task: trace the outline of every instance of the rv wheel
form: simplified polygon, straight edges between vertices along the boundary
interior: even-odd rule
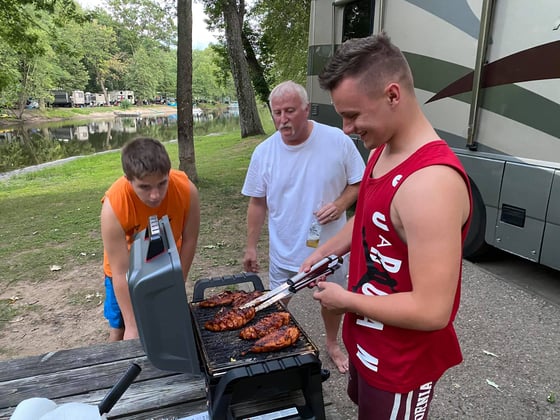
[[[473,260],[481,257],[487,253],[490,247],[485,241],[486,219],[486,210],[480,192],[470,177],[469,180],[471,185],[473,204],[473,209],[470,227],[463,247],[463,255],[465,258]]]

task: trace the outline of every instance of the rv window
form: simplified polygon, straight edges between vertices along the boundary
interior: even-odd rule
[[[345,6],[343,16],[343,25],[342,42],[343,42],[351,38],[359,38],[369,36],[373,31],[373,13],[375,1],[373,0],[359,0]]]

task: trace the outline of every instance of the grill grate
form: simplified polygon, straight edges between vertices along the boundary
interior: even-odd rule
[[[210,375],[215,376],[225,373],[230,368],[248,365],[255,363],[275,360],[291,356],[295,356],[310,353],[318,357],[319,351],[292,315],[290,324],[298,327],[300,331],[300,337],[294,345],[277,351],[266,353],[248,353],[242,356],[242,352],[247,352],[252,345],[253,341],[239,339],[239,330],[216,332],[209,331],[204,328],[205,322],[213,318],[221,307],[207,308],[200,307],[197,303],[191,303],[190,307],[197,334],[199,348],[204,358],[204,365]],[[247,326],[254,324],[265,316],[274,312],[288,310],[278,302],[277,304],[258,312],[255,317]]]

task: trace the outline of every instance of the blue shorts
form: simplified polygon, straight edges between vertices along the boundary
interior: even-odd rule
[[[124,328],[124,322],[120,308],[119,308],[112,284],[112,278],[106,275],[105,278],[105,290],[104,313],[105,317],[108,321],[111,328],[120,329]]]

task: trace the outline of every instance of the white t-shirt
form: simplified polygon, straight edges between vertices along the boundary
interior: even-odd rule
[[[303,260],[315,249],[306,245],[307,235],[316,211],[324,204],[335,201],[347,186],[361,181],[365,167],[363,160],[352,140],[337,128],[313,122],[313,129],[308,139],[300,145],[290,146],[284,143],[278,131],[257,146],[253,153],[242,190],[243,195],[253,197],[266,197],[268,212],[269,246],[270,262],[282,268],[297,272]],[[320,243],[330,238],[344,226],[347,217],[343,214],[339,219],[322,226]]]

